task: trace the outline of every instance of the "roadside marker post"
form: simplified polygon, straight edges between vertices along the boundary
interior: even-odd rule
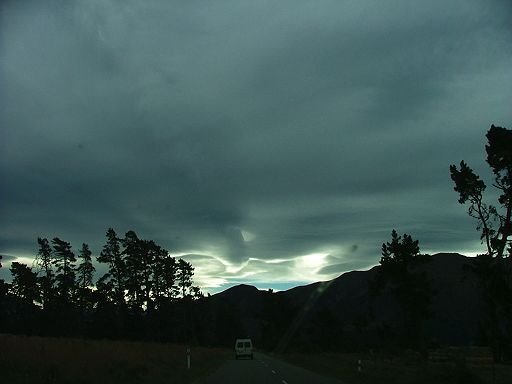
[[[188,346],[187,351],[187,368],[189,371],[191,364],[190,353],[190,349]]]
[[[362,362],[359,358],[358,362],[358,366],[357,370],[358,368],[358,371],[359,375],[362,371]]]

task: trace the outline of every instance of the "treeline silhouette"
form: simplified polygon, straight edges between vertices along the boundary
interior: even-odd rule
[[[187,341],[191,338],[192,308],[191,303],[203,296],[200,289],[193,284],[194,267],[181,258],[172,257],[168,251],[151,240],[140,239],[134,231],[129,231],[121,239],[111,227],[106,233],[106,242],[96,262],[106,267],[106,272],[94,282],[95,268],[92,261],[92,253],[87,244],[83,244],[77,255],[73,252],[71,244],[57,237],[49,241],[45,238],[37,238],[39,249],[33,267],[17,262],[11,262],[12,283],[0,282],[0,332],[45,335]]]

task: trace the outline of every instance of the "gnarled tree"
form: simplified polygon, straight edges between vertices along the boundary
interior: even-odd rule
[[[460,168],[454,165],[450,166],[451,177],[455,184],[454,190],[459,193],[459,203],[468,205],[468,212],[470,216],[476,219],[481,241],[485,243],[487,252],[476,260],[473,270],[479,279],[487,311],[482,328],[489,344],[493,347],[495,360],[502,360],[504,351],[512,348],[511,342],[512,336],[512,185],[512,130],[492,125],[486,135],[488,141],[485,147],[487,155],[486,160],[494,175],[494,181],[493,185],[498,191],[497,207],[484,202],[483,194],[486,189],[486,185],[463,160],[460,164]]]

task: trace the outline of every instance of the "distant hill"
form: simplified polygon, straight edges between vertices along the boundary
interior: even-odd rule
[[[306,347],[317,344],[333,348],[342,343],[366,345],[374,343],[387,328],[392,329],[397,322],[397,306],[390,294],[384,294],[372,301],[369,296],[369,283],[374,277],[380,265],[369,270],[347,272],[335,279],[324,282],[318,282],[275,293],[260,290],[248,285],[239,285],[207,298],[210,310],[218,312],[219,307],[228,308],[233,318],[239,320],[233,325],[235,334],[250,336],[268,348],[285,347],[291,344]],[[431,316],[425,323],[425,331],[428,341],[442,345],[468,345],[476,342],[483,307],[475,277],[467,268],[475,259],[454,253],[440,253],[432,256],[430,262],[424,264],[417,269],[426,273],[435,293],[432,299]]]

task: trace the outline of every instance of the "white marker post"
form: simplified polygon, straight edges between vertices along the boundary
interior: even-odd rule
[[[362,362],[359,358],[358,363],[358,373],[360,374],[362,371]]]
[[[187,351],[187,368],[189,371],[191,364],[190,353],[190,349],[188,346]]]

